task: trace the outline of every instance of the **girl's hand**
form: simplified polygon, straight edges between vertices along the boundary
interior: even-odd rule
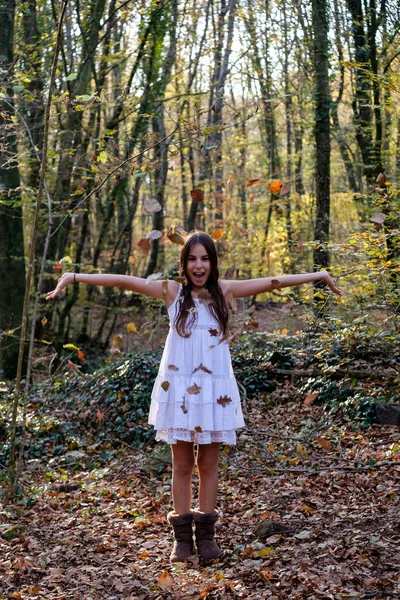
[[[60,279],[58,281],[57,287],[52,291],[47,294],[46,299],[47,300],[55,298],[69,283],[73,282],[74,278],[74,274],[72,273],[64,273]]]
[[[342,290],[341,290],[336,286],[334,281],[330,275],[327,271],[323,271],[322,273],[323,277],[322,278],[325,283],[329,286],[330,290],[340,296],[344,295]]]

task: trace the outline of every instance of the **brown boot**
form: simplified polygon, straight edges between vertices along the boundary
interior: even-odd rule
[[[224,553],[214,540],[215,530],[215,523],[218,519],[218,514],[216,511],[208,513],[197,511],[193,511],[193,517],[195,525],[195,534],[197,549],[200,556],[203,560],[208,561],[214,560]]]
[[[193,516],[192,512],[189,512],[179,515],[172,511],[173,512],[168,513],[167,518],[168,522],[172,525],[174,533],[174,543],[172,552],[170,558],[170,562],[182,562],[186,559],[194,554],[193,533],[192,524],[193,520]]]

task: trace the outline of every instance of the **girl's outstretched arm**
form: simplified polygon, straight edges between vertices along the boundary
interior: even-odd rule
[[[333,280],[327,271],[301,274],[287,275],[246,280],[230,280],[221,282],[221,286],[225,294],[232,293],[234,298],[252,296],[257,294],[287,287],[296,286],[321,280],[327,284],[331,291],[339,295],[343,293],[335,284]]]
[[[150,282],[142,278],[132,276],[113,274],[103,274],[65,273],[58,281],[57,287],[46,295],[46,300],[55,298],[68,284],[76,282],[100,286],[117,287],[148,296],[156,298],[163,299],[169,307],[173,303],[178,291],[178,284],[174,281],[167,281],[155,280]]]

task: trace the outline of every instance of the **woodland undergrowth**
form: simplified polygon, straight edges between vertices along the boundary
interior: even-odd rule
[[[238,435],[238,446],[221,450],[221,487],[218,504],[221,514],[218,535],[226,555],[210,566],[197,561],[169,566],[170,536],[165,516],[170,507],[171,458],[167,446],[155,445],[146,421],[150,393],[161,350],[123,357],[89,374],[72,369],[62,380],[53,379],[34,387],[28,406],[24,469],[18,502],[3,505],[0,518],[0,598],[93,599],[129,599],[310,598],[397,598],[400,592],[399,565],[400,436],[398,427],[376,425],[374,404],[395,402],[398,387],[399,337],[395,330],[371,337],[367,323],[345,326],[338,321],[313,324],[295,335],[258,333],[254,325],[232,345],[232,359],[242,396],[247,425]],[[2,441],[1,463],[5,469],[7,457],[7,388],[2,389],[0,433]]]

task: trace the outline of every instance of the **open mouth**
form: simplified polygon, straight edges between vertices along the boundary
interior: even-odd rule
[[[193,275],[196,281],[197,281],[201,280],[204,276],[204,273],[193,273]]]

